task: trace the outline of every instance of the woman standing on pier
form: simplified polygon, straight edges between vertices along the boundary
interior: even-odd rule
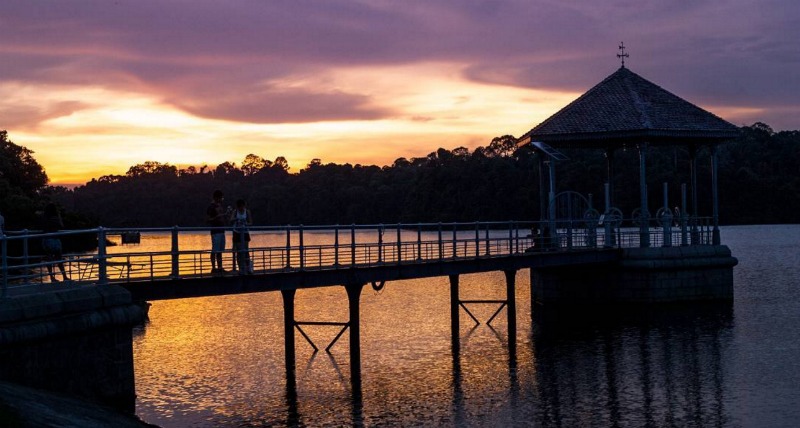
[[[46,254],[46,260],[50,262],[57,262],[58,267],[62,275],[64,281],[69,281],[63,261],[62,248],[62,244],[60,239],[56,237],[47,237],[42,239],[42,248]],[[48,203],[44,210],[42,228],[44,233],[53,233],[57,232],[64,227],[59,211],[54,203]],[[58,282],[53,272],[53,263],[48,263],[46,266],[52,283]]]
[[[247,208],[245,199],[238,199],[236,203],[236,209],[230,214],[230,221],[233,225],[232,242],[232,247],[235,254],[235,259],[238,265],[240,275],[249,274],[253,273],[250,260],[249,251],[249,245],[250,237],[248,228],[252,223],[251,211]]]
[[[212,245],[210,254],[212,271],[213,274],[225,274],[222,264],[222,257],[225,247],[225,220],[230,211],[223,211],[222,204],[224,197],[223,191],[217,190],[213,194],[213,199],[206,212],[206,219],[207,223],[210,228]]]

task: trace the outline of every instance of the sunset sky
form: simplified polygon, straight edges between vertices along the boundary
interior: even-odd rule
[[[398,157],[421,157],[438,148],[475,147],[488,144],[494,136],[523,134],[620,67],[617,48],[623,40],[630,55],[625,66],[670,91],[740,126],[762,121],[777,130],[800,129],[800,2],[793,0],[573,0],[375,1],[288,0],[212,1],[124,0],[69,1],[1,0],[0,7],[0,123],[14,143],[31,148],[54,184],[80,184],[105,174],[124,174],[131,165],[150,160],[182,166],[216,165],[225,161],[240,163],[249,152],[271,159],[284,155],[295,172],[317,157],[326,162],[389,165]]]

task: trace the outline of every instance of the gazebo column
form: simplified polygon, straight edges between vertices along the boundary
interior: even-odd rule
[[[607,209],[613,206],[614,184],[613,178],[615,174],[614,167],[614,153],[615,149],[611,147],[606,147],[605,154],[607,166],[607,178],[608,188]]]
[[[713,224],[712,241],[713,245],[720,245],[721,243],[720,233],[718,225],[719,221],[718,192],[718,166],[717,145],[715,144],[710,146],[711,152],[711,162],[712,196],[712,218]]]
[[[540,214],[538,226],[538,233],[535,233],[535,238],[534,245],[538,247],[543,247],[546,240],[545,236],[549,233],[549,229],[546,225],[547,215],[547,208],[546,201],[547,189],[545,179],[546,179],[544,153],[538,152],[539,178],[539,202]]]
[[[694,144],[689,145],[690,169],[691,201],[690,229],[691,245],[698,245],[699,237],[697,231],[698,205],[698,200],[697,195],[698,191],[697,186],[697,146]]]
[[[640,195],[641,199],[640,214],[640,247],[650,247],[649,224],[649,214],[647,208],[647,196],[646,173],[646,163],[647,143],[641,143],[637,145],[639,153],[640,175]]]
[[[546,220],[546,199],[547,189],[545,183],[545,173],[544,171],[545,167],[544,154],[539,153],[538,157],[539,167],[539,185],[540,207],[540,221],[543,222]]]
[[[547,161],[549,173],[548,214],[549,241],[550,246],[558,248],[559,244],[557,238],[555,219],[556,215],[555,198],[555,160],[551,158]]]
[[[691,214],[694,218],[698,216],[697,191],[697,146],[693,144],[689,146],[690,165],[691,197],[692,205],[691,210]]]

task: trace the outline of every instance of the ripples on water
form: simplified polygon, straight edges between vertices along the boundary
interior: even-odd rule
[[[517,334],[515,352],[510,355],[505,310],[490,326],[475,326],[462,310],[460,355],[451,352],[449,313],[449,285],[447,277],[391,282],[380,295],[367,286],[362,293],[362,396],[354,402],[349,373],[348,334],[344,335],[329,353],[314,353],[301,336],[297,335],[297,400],[287,399],[284,369],[282,305],[280,293],[271,293],[153,302],[149,324],[135,332],[134,345],[138,415],[144,420],[166,427],[255,426],[340,426],[344,425],[399,426],[794,426],[799,417],[800,305],[797,300],[800,226],[752,226],[723,228],[723,240],[741,262],[735,271],[735,300],[733,305],[692,305],[618,315],[550,314],[540,312],[531,320],[528,270],[517,274]],[[302,321],[347,321],[347,301],[343,287],[297,291],[296,319]],[[503,299],[506,293],[503,273],[461,276],[461,299]],[[339,332],[337,327],[303,327],[323,347]],[[482,322],[489,318],[497,306],[468,305]]]

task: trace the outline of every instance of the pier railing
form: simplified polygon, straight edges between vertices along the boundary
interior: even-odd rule
[[[261,273],[365,267],[380,265],[419,263],[508,256],[533,251],[577,251],[589,249],[653,246],[709,245],[712,241],[711,219],[684,219],[681,223],[658,226],[654,219],[645,227],[634,221],[616,221],[612,224],[579,220],[536,222],[494,222],[295,226],[255,226],[248,229],[252,238],[248,252],[251,266],[240,267],[241,273]],[[211,270],[209,228],[177,227],[166,228],[101,228],[44,233],[33,231],[8,232],[0,237],[2,296],[6,296],[9,288],[52,283],[49,271],[59,280],[61,262],[71,283],[100,284],[139,281],[155,281],[167,279],[208,277],[220,274]],[[97,244],[96,250],[87,252],[67,252],[58,260],[45,254],[40,245],[43,239],[52,238],[67,242],[80,235]],[[110,236],[127,236],[132,233],[141,234],[145,237],[157,237],[158,245],[111,245]],[[229,270],[236,257],[229,244],[223,255],[224,264]],[[228,238],[234,231],[224,228]]]

